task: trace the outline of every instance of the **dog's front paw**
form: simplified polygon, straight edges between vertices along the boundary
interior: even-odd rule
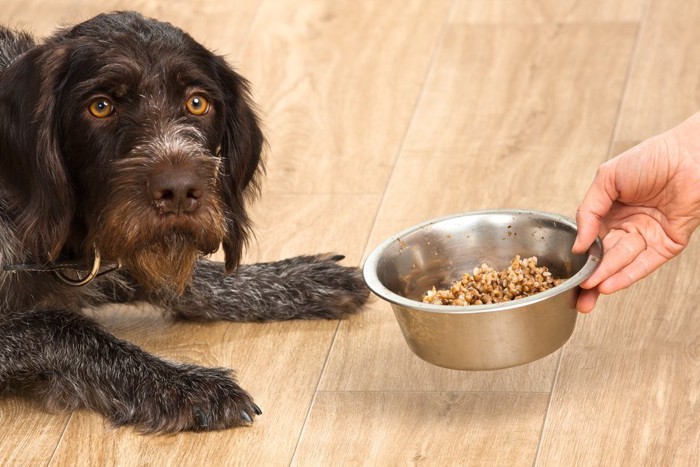
[[[339,263],[345,256],[332,254],[323,254],[312,256],[302,256],[290,259],[288,269],[284,267],[283,281],[287,281],[288,285],[295,288],[300,300],[299,318],[322,318],[329,319],[340,318],[358,311],[367,301],[370,295],[359,268],[343,266]]]
[[[370,295],[359,268],[342,266],[339,262],[344,258],[340,255],[325,254],[312,256],[300,256],[273,262],[245,264],[229,276],[223,276],[223,265],[205,261],[198,262],[190,286],[184,295],[162,304],[182,319],[220,319],[234,321],[272,321],[296,319],[332,319],[341,318],[358,311],[367,301]]]
[[[169,432],[217,430],[251,424],[255,416],[263,413],[249,395],[235,382],[228,370],[185,365],[172,365],[164,371],[152,375],[155,379],[153,387],[142,386],[138,392],[142,392],[140,400],[131,402],[125,408],[110,416],[115,425],[134,425],[142,432]]]

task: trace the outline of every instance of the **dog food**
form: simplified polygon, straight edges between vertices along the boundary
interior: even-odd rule
[[[538,259],[534,256],[523,260],[518,255],[513,258],[510,266],[506,270],[496,271],[485,263],[474,269],[471,274],[467,273],[459,280],[454,282],[449,289],[438,290],[434,287],[425,293],[423,302],[431,304],[460,306],[489,304],[509,301],[533,295],[542,292],[562,283],[564,279],[554,278],[546,266],[537,266]]]

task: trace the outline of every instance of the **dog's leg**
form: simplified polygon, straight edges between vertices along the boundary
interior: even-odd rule
[[[116,425],[134,425],[144,432],[172,432],[186,430],[211,430],[249,424],[260,411],[246,392],[237,385],[228,370],[170,363],[152,356],[135,346],[120,340],[103,330],[93,321],[81,315],[65,311],[27,311],[0,318],[0,386],[17,384],[37,390],[51,407],[70,408],[86,407],[100,412]]]
[[[161,304],[180,318],[206,320],[261,321],[297,319],[339,318],[355,312],[368,300],[369,291],[364,284],[360,269],[338,265],[341,256],[320,255],[298,257],[275,262],[243,265],[232,274],[225,276],[223,264],[207,261],[199,261],[196,266],[191,283],[184,295]]]

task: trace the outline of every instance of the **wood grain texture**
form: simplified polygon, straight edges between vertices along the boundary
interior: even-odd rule
[[[595,1],[577,0],[492,0],[484,1],[456,0],[456,7],[453,17],[455,21],[469,23],[492,23],[497,24],[520,23],[571,23],[594,22],[638,22],[641,18],[643,12],[644,0],[599,0]]]
[[[664,1],[650,0],[647,16],[642,27],[634,63],[622,108],[616,137],[617,149],[623,149],[675,126],[700,109],[700,61],[695,59],[700,53],[700,43],[698,39],[696,26],[700,20],[700,3],[675,0]]]
[[[574,213],[576,198],[566,194],[583,192],[599,163],[605,160],[637,30],[634,24],[566,24],[562,25],[454,26],[449,28],[424,93],[387,192],[387,199],[406,199],[407,193],[393,193],[394,189],[401,190],[418,186],[425,190],[453,189],[460,192],[456,201],[435,192],[413,197],[420,205],[411,204],[412,214],[425,217],[429,209],[438,214],[467,208],[513,206],[539,207],[567,214]],[[440,96],[444,93],[451,95],[449,106]],[[428,158],[432,163],[416,167]],[[386,206],[393,212],[401,206]],[[445,183],[428,183],[438,179]],[[425,182],[417,185],[417,177]]]
[[[381,200],[380,194],[288,194],[266,193],[261,200],[253,205],[251,216],[255,226],[254,239],[246,253],[245,262],[269,261],[304,254],[311,254],[331,252],[346,255],[345,265],[359,265],[366,242],[366,237],[373,224],[376,210]]]
[[[430,2],[391,0],[380,2],[363,2],[314,0],[304,2],[288,1],[263,3],[241,62],[243,72],[254,84],[254,94],[263,111],[271,151],[268,159],[269,169],[265,187],[265,193],[382,193],[408,125],[450,3],[444,0]]]
[[[403,393],[384,392],[334,393],[321,392],[317,396],[313,411],[292,465],[304,466],[319,465],[375,466],[412,465],[427,465],[532,466],[548,399],[547,394],[498,394],[439,392]]]
[[[35,402],[19,396],[1,396],[0,401],[0,465],[6,466],[15,465],[45,465],[51,457],[61,436],[71,417],[71,413],[47,413],[38,408]]]

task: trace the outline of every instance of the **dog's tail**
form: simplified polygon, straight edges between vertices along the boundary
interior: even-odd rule
[[[0,72],[10,64],[18,57],[26,51],[35,46],[34,38],[28,32],[13,30],[0,25]]]

